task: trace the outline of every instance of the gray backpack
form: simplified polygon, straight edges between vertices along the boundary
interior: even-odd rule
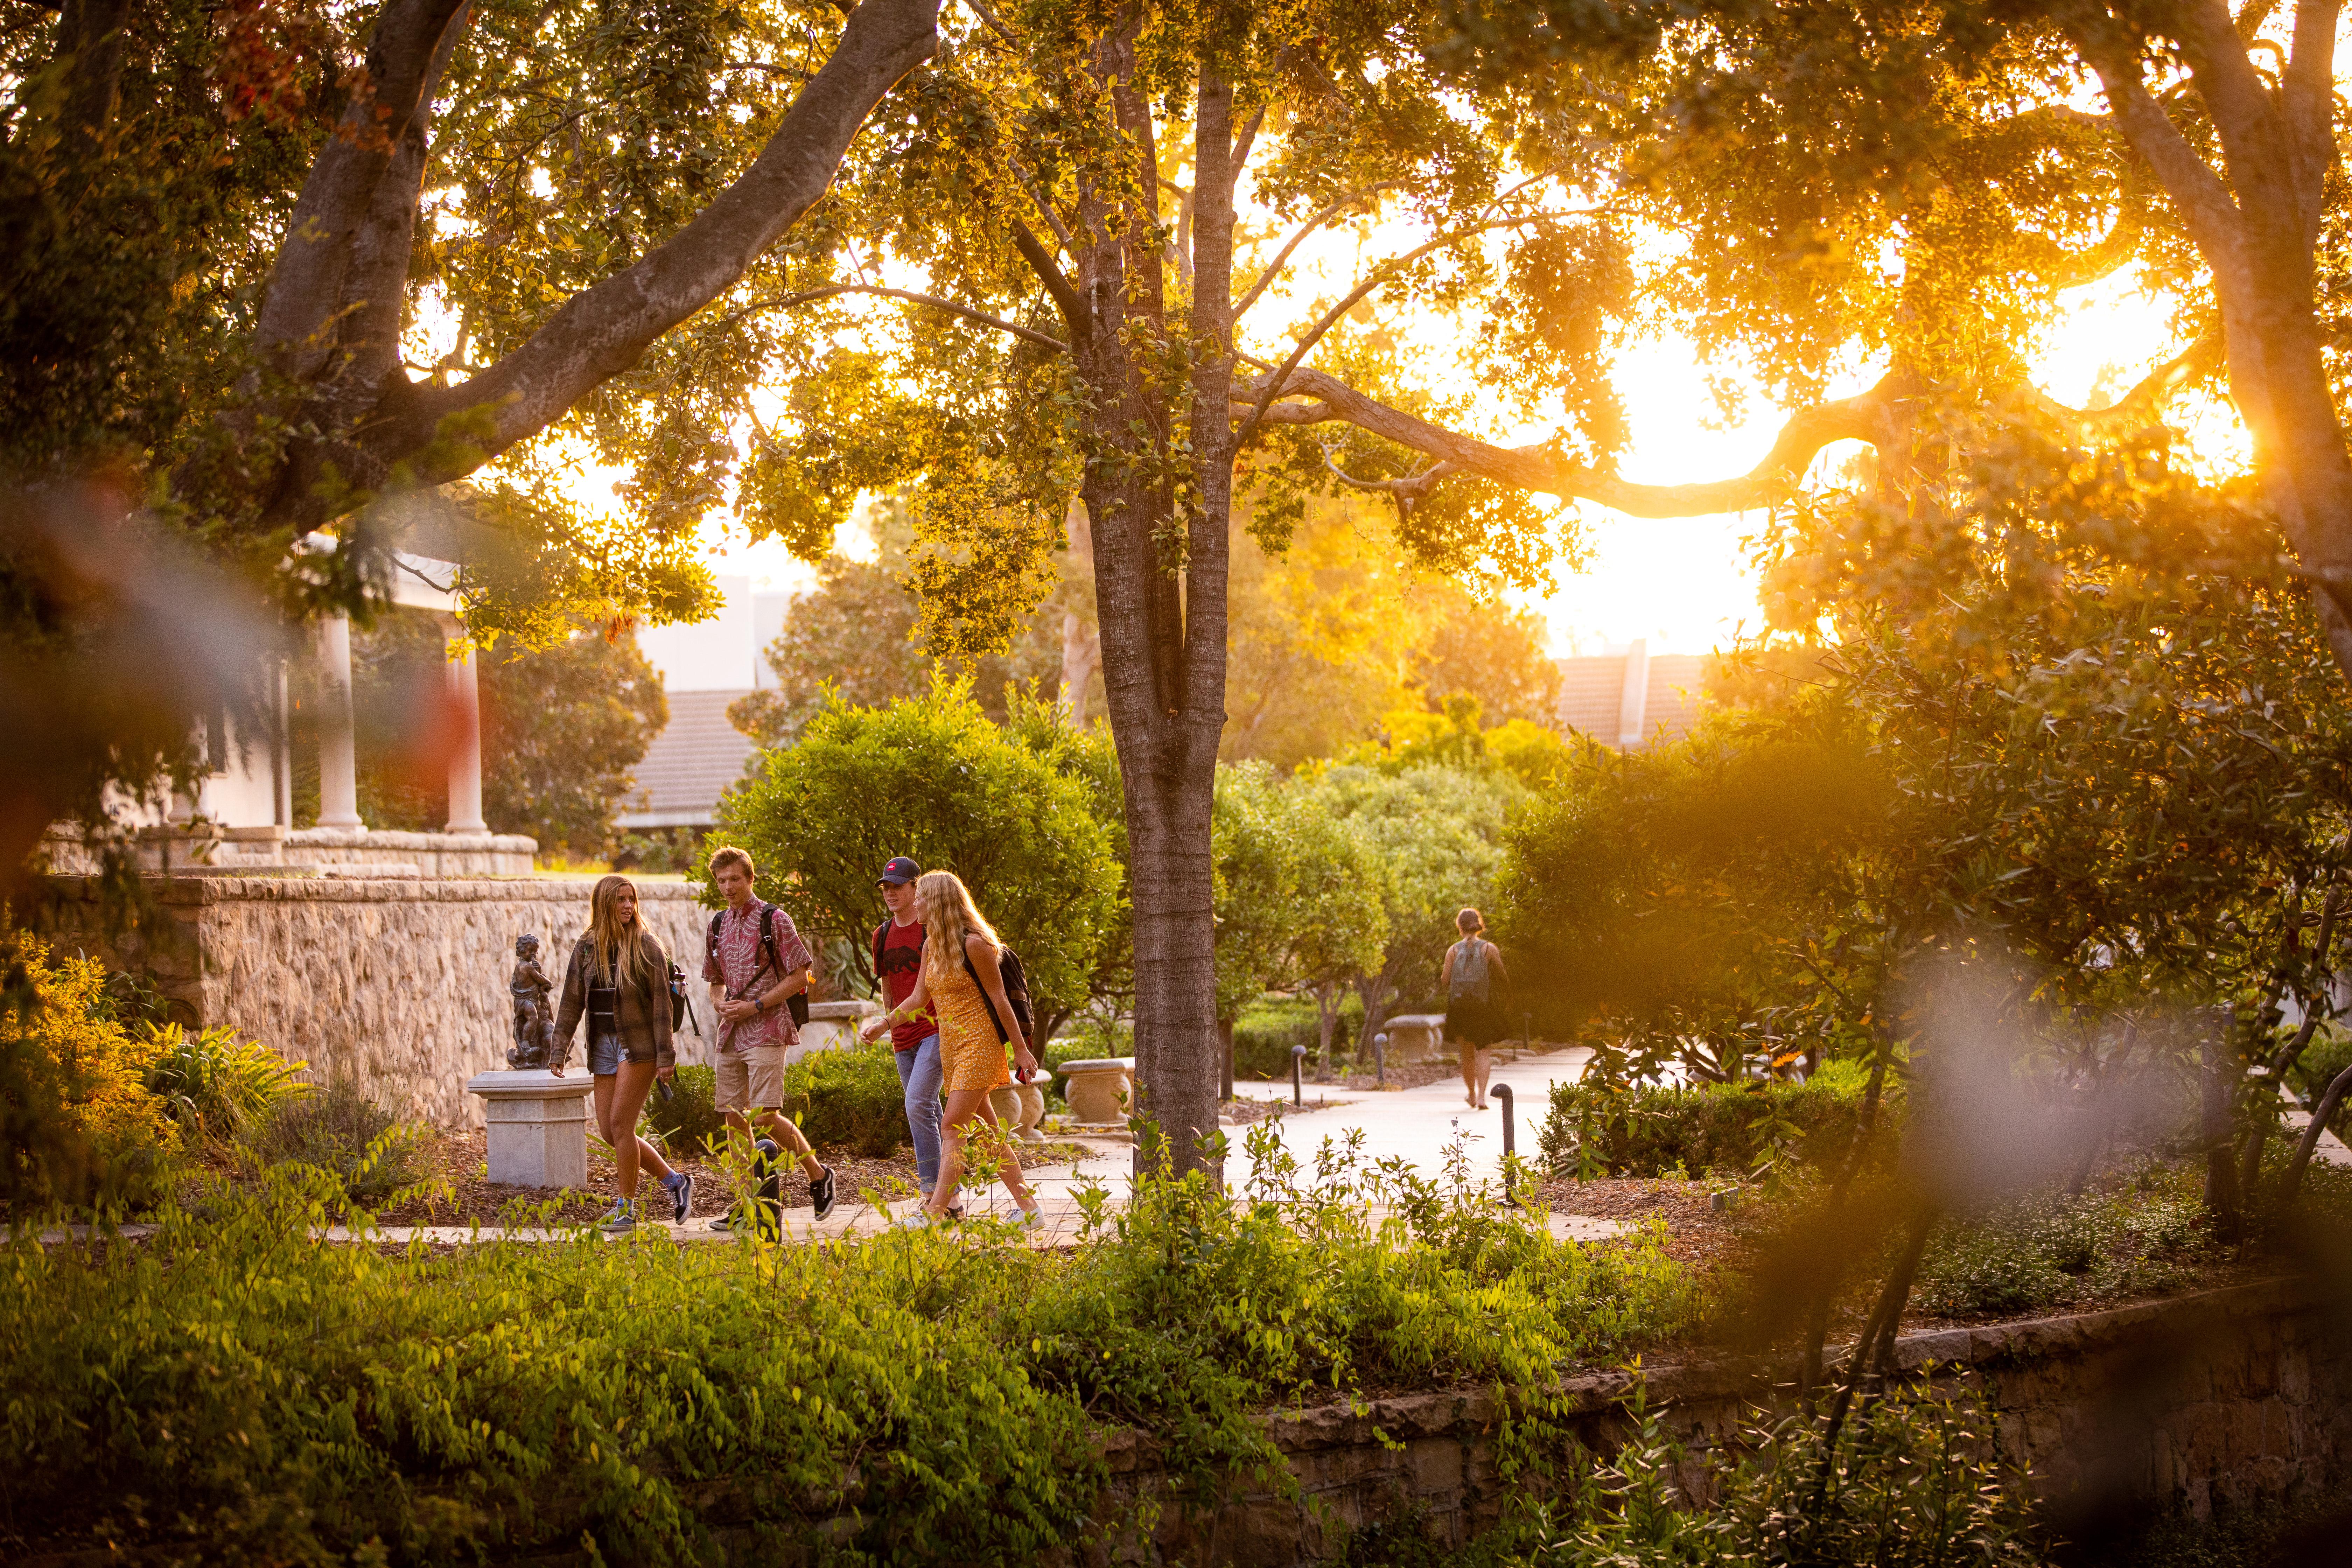
[[[1473,1001],[1483,1004],[1491,1000],[1491,981],[1487,943],[1482,939],[1473,938],[1456,944],[1449,996],[1451,1002]]]

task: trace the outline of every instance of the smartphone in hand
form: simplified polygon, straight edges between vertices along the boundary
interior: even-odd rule
[[[656,1077],[656,1089],[661,1100],[666,1103],[673,1100],[675,1090],[671,1079]]]

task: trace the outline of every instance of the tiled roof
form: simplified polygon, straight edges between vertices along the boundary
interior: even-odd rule
[[[668,694],[669,721],[633,772],[636,785],[618,820],[627,828],[711,824],[719,796],[740,778],[754,750],[754,742],[727,721],[727,707],[749,690],[691,690]]]
[[[1561,727],[1587,733],[1612,747],[1618,743],[1629,658],[1622,654],[1558,659],[1562,677],[1557,715]],[[1652,655],[1646,661],[1646,685],[1639,731],[1644,745],[1662,731],[1670,739],[1686,732],[1696,721],[1704,694],[1707,655]]]

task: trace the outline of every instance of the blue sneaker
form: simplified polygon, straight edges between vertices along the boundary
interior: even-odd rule
[[[630,1199],[617,1199],[613,1210],[596,1224],[599,1230],[607,1235],[625,1234],[634,1231],[635,1225],[635,1205]]]
[[[690,1173],[679,1172],[662,1179],[662,1184],[671,1197],[674,1209],[673,1219],[675,1223],[684,1223],[690,1214],[694,1191],[694,1180]]]

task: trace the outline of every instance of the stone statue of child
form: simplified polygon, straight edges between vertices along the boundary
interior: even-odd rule
[[[535,934],[527,932],[516,939],[515,951],[519,961],[512,973],[509,988],[513,1005],[515,1046],[506,1054],[510,1067],[520,1069],[544,1069],[553,1055],[554,1024],[548,999],[553,986],[538,962],[540,943]]]

